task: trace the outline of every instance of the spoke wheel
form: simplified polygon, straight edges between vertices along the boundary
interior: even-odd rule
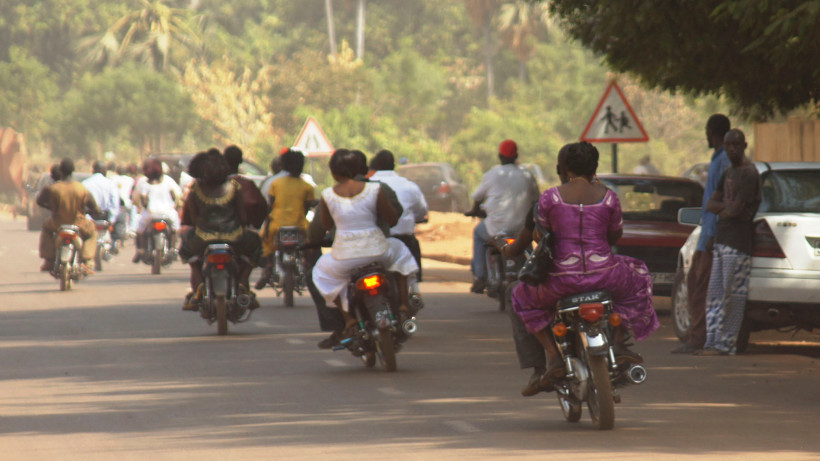
[[[558,399],[563,415],[568,422],[575,423],[581,419],[582,413],[582,404],[573,397],[566,397],[558,393]]]
[[[386,328],[381,328],[379,331],[379,336],[376,341],[377,351],[386,371],[392,372],[396,370],[397,366],[396,362],[396,358],[393,340],[391,332]]]
[[[679,340],[684,341],[687,339],[691,328],[691,316],[688,304],[688,296],[686,278],[681,268],[678,268],[674,279],[671,299],[672,311],[672,321],[674,331]]]
[[[613,394],[608,369],[606,356],[588,356],[589,368],[591,376],[589,380],[589,389],[587,402],[591,418],[595,427],[600,430],[609,430],[613,428],[615,419]]]

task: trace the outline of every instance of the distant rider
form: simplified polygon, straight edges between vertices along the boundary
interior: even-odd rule
[[[138,183],[135,195],[137,202],[142,209],[137,231],[137,249],[132,262],[137,263],[141,260],[147,246],[147,231],[149,226],[154,219],[165,219],[171,228],[171,237],[170,248],[176,248],[176,234],[180,226],[180,220],[176,205],[181,198],[182,191],[173,179],[163,174],[161,162],[157,159],[147,159],[144,166],[144,173],[147,179]]]

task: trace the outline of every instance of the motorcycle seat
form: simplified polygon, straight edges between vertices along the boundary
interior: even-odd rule
[[[567,307],[576,306],[583,303],[595,303],[611,301],[611,294],[607,291],[601,290],[603,291],[594,291],[576,294],[560,299],[556,304],[556,309],[562,309]]]

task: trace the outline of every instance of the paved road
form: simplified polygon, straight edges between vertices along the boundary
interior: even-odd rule
[[[398,372],[367,370],[347,352],[320,351],[314,344],[322,338],[309,297],[297,297],[295,308],[287,308],[268,291],[261,295],[263,306],[250,322],[232,327],[228,337],[217,337],[214,327],[178,307],[186,290],[187,271],[180,263],[160,276],[151,276],[147,265],[133,265],[125,254],[69,292],[59,292],[57,281],[38,272],[37,233],[24,231],[24,223],[0,217],[0,281],[0,459],[284,459],[541,459],[560,456],[575,459],[630,459],[637,456],[666,459],[817,459],[820,454],[817,432],[820,425],[820,343],[816,335],[753,335],[750,354],[734,357],[674,356],[667,352],[676,345],[667,314],[661,330],[637,348],[647,358],[648,382],[623,391],[623,403],[616,406],[616,430],[595,432],[586,415],[577,425],[564,422],[553,394],[524,398],[518,393],[530,373],[516,367],[508,320],[488,298],[466,294],[468,275],[463,267],[429,262],[424,290],[427,306],[421,316],[421,331],[398,356]],[[668,309],[668,298],[657,298],[658,309]]]

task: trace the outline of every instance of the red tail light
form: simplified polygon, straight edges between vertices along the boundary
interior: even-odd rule
[[[599,303],[590,303],[586,304],[581,304],[579,309],[579,313],[580,317],[590,322],[596,322],[602,318],[604,313],[604,308],[603,304]]]
[[[786,257],[767,221],[764,218],[755,223],[754,232],[754,240],[752,256],[757,257],[780,258],[786,258]]]
[[[383,280],[381,274],[376,274],[368,276],[362,278],[357,281],[356,286],[357,290],[366,291],[374,290],[382,286]]]
[[[232,254],[225,252],[221,252],[215,253],[208,254],[207,259],[210,264],[225,264],[231,262],[232,258]]]
[[[505,240],[506,244],[511,245],[515,242],[515,239],[513,238],[506,238]]]
[[[109,226],[102,224],[96,224],[95,226],[96,230],[100,231],[101,230],[106,230]]]
[[[153,227],[156,231],[161,232],[165,230],[167,226],[167,224],[163,221],[158,221],[153,223]]]
[[[439,194],[447,194],[451,192],[451,188],[450,188],[449,184],[442,182],[440,186],[438,187],[437,192]]]
[[[69,242],[73,240],[76,234],[74,232],[68,231],[63,231],[59,233],[59,237],[64,240],[64,241]]]

